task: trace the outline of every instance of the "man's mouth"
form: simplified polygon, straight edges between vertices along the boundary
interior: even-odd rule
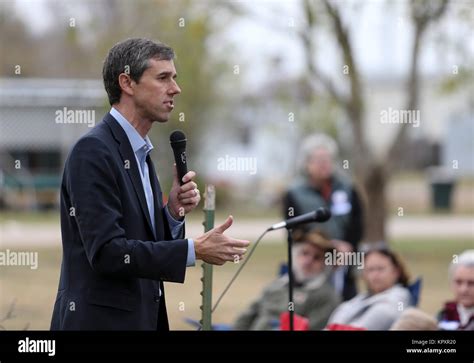
[[[172,100],[167,100],[169,101],[165,101],[164,104],[169,108],[167,109],[172,110],[174,107],[174,101]]]

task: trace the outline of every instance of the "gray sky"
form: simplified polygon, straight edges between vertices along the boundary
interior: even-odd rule
[[[406,0],[391,0],[387,1],[375,0],[365,1],[359,11],[355,11],[353,6],[361,1],[343,0],[343,16],[352,31],[351,36],[353,40],[356,60],[364,74],[370,78],[390,78],[407,75],[410,51],[413,40],[413,31],[407,11]],[[236,54],[231,56],[239,63],[239,58],[248,59],[254,55],[253,71],[249,78],[255,80],[265,76],[268,65],[259,60],[284,53],[283,60],[284,70],[290,74],[297,74],[302,71],[304,65],[303,54],[300,44],[293,30],[299,27],[302,17],[299,11],[298,1],[284,1],[280,0],[256,2],[256,1],[245,0],[238,2],[244,4],[255,15],[235,22],[221,37],[222,41],[231,41],[238,45]],[[448,52],[437,52],[434,38],[441,33],[459,41],[472,56],[474,52],[473,30],[458,24],[457,19],[452,15],[463,1],[455,0],[451,6],[448,15],[427,39],[428,45],[421,54],[420,65],[423,75],[441,75],[452,71],[452,66],[462,61]],[[326,32],[316,35],[319,45],[318,61],[320,68],[333,75],[338,74],[342,76],[339,53],[334,37]],[[272,31],[265,20],[269,18],[268,9],[281,9],[272,26],[284,29],[280,31]],[[288,27],[290,21],[294,22],[295,28]]]
[[[299,0],[264,0],[258,1],[240,0],[235,2],[245,6],[254,15],[231,23],[222,34],[215,38],[224,43],[232,42],[235,46],[235,54],[228,54],[235,60],[235,64],[243,64],[251,62],[251,67],[241,70],[245,85],[256,86],[272,75],[268,60],[279,55],[282,60],[282,72],[287,75],[296,75],[302,72],[304,66],[303,53],[299,42],[293,31],[298,28],[302,19],[299,9]],[[362,71],[367,77],[382,78],[390,78],[406,75],[413,32],[406,10],[406,0],[369,0],[364,2],[359,11],[353,10],[360,1],[350,0],[341,0],[344,18],[352,31],[356,59]],[[461,62],[448,52],[436,53],[433,39],[427,39],[430,44],[421,55],[420,64],[423,74],[434,75],[451,72],[452,66]],[[35,31],[42,31],[55,20],[45,8],[46,0],[16,0],[15,3],[18,14],[24,17]],[[318,60],[319,66],[329,74],[342,76],[341,66],[338,62],[338,50],[333,37],[326,32],[316,35],[319,43],[319,52]],[[474,52],[474,44],[472,30],[457,24],[456,18],[451,15],[460,4],[466,4],[468,0],[454,0],[449,11],[450,15],[440,25],[441,32],[456,39],[462,39],[466,48],[472,56]],[[274,19],[271,25],[284,30],[275,32],[267,25],[268,21],[260,19]],[[79,18],[88,14],[74,14]],[[287,25],[294,23],[294,28]],[[274,18],[271,13],[278,14]]]

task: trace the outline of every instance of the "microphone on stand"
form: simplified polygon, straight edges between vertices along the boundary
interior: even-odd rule
[[[273,225],[267,230],[271,231],[283,228],[290,229],[298,225],[303,224],[314,222],[321,222],[319,223],[326,222],[331,216],[331,212],[327,208],[321,207],[316,210],[308,213],[303,214],[299,216],[288,219],[285,221]]]
[[[285,221],[275,224],[263,232],[257,240],[246,258],[225,288],[217,300],[212,309],[213,313],[222,299],[237,277],[252,255],[258,244],[267,232],[283,228],[287,228],[288,232],[288,258],[289,280],[289,302],[293,302],[293,284],[292,261],[292,253],[291,249],[292,245],[292,238],[290,232],[292,228],[301,224],[315,222],[326,222],[331,216],[331,212],[326,208],[322,207],[314,211],[292,218],[288,219]],[[290,309],[290,330],[294,330],[294,309]]]
[[[266,231],[278,230],[276,229],[286,228],[288,232],[288,242],[287,246],[288,256],[288,272],[289,282],[288,286],[289,302],[294,304],[293,297],[293,287],[294,285],[292,249],[293,242],[292,233],[291,234],[292,228],[306,223],[317,222],[326,222],[331,217],[331,213],[327,208],[321,207],[316,210],[299,216],[288,219],[287,220],[273,225]],[[294,331],[294,309],[290,309],[289,314],[289,330]]]

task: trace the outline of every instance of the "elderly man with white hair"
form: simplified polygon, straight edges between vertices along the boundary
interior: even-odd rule
[[[445,330],[474,330],[474,250],[466,250],[460,255],[454,257],[449,269],[451,285],[455,298],[455,300],[446,303],[443,309],[438,315],[439,327]]]
[[[343,253],[355,252],[363,233],[363,217],[362,206],[358,194],[349,178],[336,171],[336,162],[338,151],[337,143],[329,136],[322,134],[314,134],[307,137],[302,144],[299,158],[301,175],[290,187],[283,198],[284,214],[285,219],[313,211],[321,206],[331,209],[332,217],[325,224],[309,224],[304,227],[308,230],[320,227],[333,241],[337,250]],[[349,300],[357,294],[355,281],[354,266],[340,266],[336,271],[333,282],[335,289],[342,296],[343,300]]]

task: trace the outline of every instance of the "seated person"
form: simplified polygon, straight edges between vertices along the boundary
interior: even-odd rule
[[[451,263],[449,271],[452,289],[455,297],[454,301],[447,302],[442,310],[438,315],[439,327],[444,330],[474,330],[474,250],[467,250],[457,257],[459,258]]]
[[[421,310],[413,307],[405,309],[398,319],[394,322],[390,329],[390,330],[417,331],[434,331],[438,330],[438,325],[436,319],[432,316]]]
[[[324,235],[316,231],[305,233],[298,231],[294,233],[293,258],[294,287],[293,296],[295,314],[308,318],[310,330],[319,330],[324,328],[331,313],[340,303],[340,299],[329,282],[330,268],[325,268],[324,257],[325,252],[331,250],[333,246]],[[289,311],[288,290],[289,279],[287,273],[266,287],[260,297],[251,304],[249,308],[238,317],[234,325],[234,329],[241,330],[271,330],[279,328],[279,320],[282,313]]]
[[[357,295],[352,299],[343,303],[334,311],[329,320],[329,325],[347,325],[357,328],[361,328],[369,330],[388,330],[394,322],[411,303],[411,298],[410,293],[407,288],[408,282],[408,276],[404,266],[398,256],[392,251],[386,248],[376,248],[365,252],[364,262],[363,277],[368,289],[368,293],[361,293]]]

